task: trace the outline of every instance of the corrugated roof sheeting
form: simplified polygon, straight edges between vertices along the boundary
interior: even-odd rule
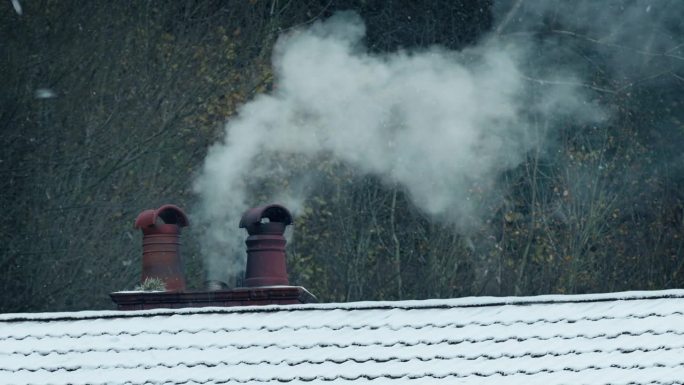
[[[684,382],[684,289],[671,291],[619,293],[612,295],[556,296],[492,299],[494,298],[255,307],[222,309],[212,308],[131,312],[102,312],[0,315],[0,382],[21,384],[160,383],[331,383],[502,384],[674,384]]]

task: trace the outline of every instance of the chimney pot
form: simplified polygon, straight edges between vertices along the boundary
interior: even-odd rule
[[[249,236],[246,241],[248,257],[245,286],[229,289],[225,283],[217,281],[206,281],[207,291],[185,291],[185,282],[179,250],[179,237],[181,228],[189,224],[187,217],[181,209],[172,205],[164,205],[158,209],[142,211],[135,222],[135,227],[143,230],[143,266],[142,281],[148,278],[159,278],[166,283],[167,292],[136,292],[126,291],[109,293],[119,310],[142,310],[147,309],[216,306],[247,306],[276,304],[283,305],[317,302],[316,298],[303,287],[289,285],[285,261],[285,247],[286,241],[283,235],[286,227],[292,223],[292,217],[288,210],[279,205],[270,205],[254,208],[245,212],[239,226],[248,230]]]
[[[245,228],[250,236],[246,239],[247,251],[247,264],[245,278],[245,285],[249,287],[264,286],[289,285],[286,264],[285,249],[286,241],[283,235],[286,227],[292,223],[292,217],[290,213],[285,207],[275,204],[271,204],[250,209],[244,213],[240,222],[240,228]]]
[[[162,280],[165,284],[167,291],[184,291],[186,286],[180,249],[180,234],[181,228],[190,225],[187,216],[181,209],[174,205],[164,205],[155,210],[146,210],[140,213],[135,222],[135,228],[141,229],[143,233],[143,248],[141,284],[149,278],[157,278]]]

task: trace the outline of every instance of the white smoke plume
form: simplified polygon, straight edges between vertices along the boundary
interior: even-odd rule
[[[324,154],[347,164],[362,173],[372,174],[403,188],[416,207],[441,220],[450,221],[465,230],[481,215],[471,190],[491,191],[501,173],[518,165],[540,139],[533,134],[531,117],[574,114],[581,120],[596,119],[600,114],[568,71],[556,85],[530,91],[531,82],[525,78],[525,64],[531,52],[523,44],[504,44],[492,35],[476,45],[457,52],[435,47],[419,51],[370,54],[362,44],[366,28],[358,15],[346,12],[281,38],[274,49],[273,60],[276,89],[269,94],[261,95],[242,107],[238,115],[227,123],[225,141],[211,148],[195,188],[201,199],[201,208],[197,218],[209,228],[203,243],[209,277],[223,279],[231,271],[242,269],[243,242],[245,235],[237,227],[241,215],[250,202],[246,185],[268,178],[272,170],[258,165],[271,154],[293,154],[311,158]],[[308,189],[303,187],[300,194],[274,198],[296,206],[304,200]]]

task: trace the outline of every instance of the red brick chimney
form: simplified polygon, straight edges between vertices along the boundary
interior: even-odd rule
[[[286,267],[285,245],[286,241],[283,235],[286,227],[292,223],[292,216],[284,206],[272,204],[246,210],[239,227],[247,229],[247,261],[245,287],[213,291],[187,291],[180,252],[180,228],[189,224],[187,217],[181,209],[173,205],[165,205],[156,210],[145,210],[138,217],[134,225],[143,231],[143,260],[142,283],[148,278],[159,278],[166,284],[166,291],[123,291],[111,293],[110,296],[120,310],[140,310],[144,309],[219,306],[240,306],[278,304],[283,305],[316,302],[316,298],[303,287],[289,285]]]

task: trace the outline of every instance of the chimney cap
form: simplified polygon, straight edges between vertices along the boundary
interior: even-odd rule
[[[140,213],[137,218],[134,225],[136,229],[142,229],[156,225],[157,218],[161,218],[165,224],[174,224],[181,228],[189,225],[189,220],[183,210],[176,206],[171,204],[167,204],[155,209],[146,210]]]
[[[249,234],[259,233],[264,231],[275,230],[277,229],[275,227],[283,229],[277,232],[283,233],[282,232],[286,226],[292,224],[293,219],[291,214],[284,206],[277,204],[268,204],[247,210],[243,215],[238,227],[247,229]],[[267,225],[262,220],[266,218],[271,225]]]

